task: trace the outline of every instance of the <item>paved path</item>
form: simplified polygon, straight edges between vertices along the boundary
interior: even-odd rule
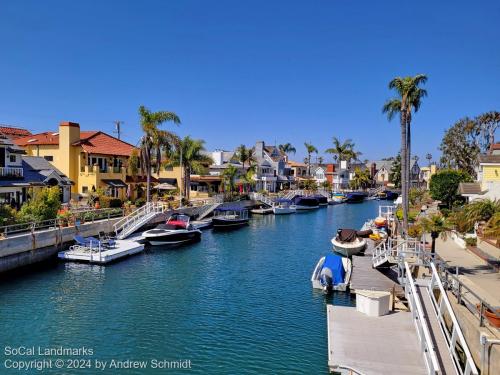
[[[477,294],[481,296],[491,305],[500,307],[500,273],[496,272],[489,267],[486,262],[466,249],[463,249],[459,246],[450,238],[446,240],[439,238],[436,241],[436,251],[447,263],[450,268],[459,266],[460,279]]]

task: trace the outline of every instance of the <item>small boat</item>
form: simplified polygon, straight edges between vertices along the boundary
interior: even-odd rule
[[[266,205],[263,205],[256,208],[251,209],[250,212],[253,214],[261,215],[265,215],[273,213],[273,208]]]
[[[247,209],[240,207],[222,207],[214,211],[214,216],[212,219],[213,228],[217,230],[231,229],[235,229],[243,226],[248,225],[249,218]]]
[[[346,202],[349,203],[360,203],[364,201],[366,197],[366,194],[361,192],[351,192],[346,194]]]
[[[315,209],[319,208],[319,204],[318,200],[314,197],[299,196],[295,196],[293,199],[293,203],[294,203],[296,207],[296,211],[312,210]]]
[[[384,190],[386,191],[379,192],[376,196],[377,199],[382,200],[394,200],[398,197],[398,193],[393,192],[389,190]]]
[[[358,253],[364,249],[366,245],[366,239],[360,236],[366,237],[373,233],[371,230],[361,231],[357,231],[353,229],[339,229],[336,236],[330,240],[333,246],[333,250],[347,257],[349,257]]]
[[[322,195],[315,195],[311,197],[318,199],[318,205],[321,206],[327,206],[328,204],[328,198]]]
[[[346,200],[347,199],[345,195],[341,193],[333,193],[331,199],[328,200],[328,204],[332,205],[344,203]]]
[[[173,213],[165,224],[159,224],[156,228],[143,232],[142,235],[145,239],[148,242],[152,245],[175,245],[190,242],[198,241],[201,237],[201,230],[194,228],[190,221],[190,216],[183,214]]]
[[[283,198],[276,201],[277,204],[272,208],[275,215],[278,215],[291,214],[296,212],[296,207],[291,200]]]
[[[315,268],[311,277],[312,287],[315,289],[320,289],[327,293],[334,291],[346,291],[348,285],[349,285],[352,269],[351,259],[334,254],[328,254],[319,260]]]

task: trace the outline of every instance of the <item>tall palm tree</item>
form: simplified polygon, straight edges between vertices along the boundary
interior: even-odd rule
[[[236,157],[238,161],[242,163],[243,168],[245,168],[245,163],[247,163],[250,168],[251,164],[255,162],[254,150],[251,148],[246,148],[246,146],[242,144],[237,148],[236,153]]]
[[[154,165],[156,173],[158,173],[161,165],[162,158],[162,154],[165,150],[169,151],[178,140],[177,136],[173,133],[159,128],[164,122],[172,122],[175,124],[181,124],[180,118],[173,112],[163,111],[153,112],[141,105],[139,108],[140,122],[143,133],[144,133],[139,142],[140,146],[141,171],[146,174],[147,180],[147,189],[146,194],[147,202],[150,202],[151,178],[152,169]]]
[[[296,152],[296,150],[294,146],[290,143],[286,143],[284,144],[280,144],[278,147],[278,149],[288,157],[288,154],[292,153],[295,154]]]
[[[311,157],[312,153],[318,153],[318,149],[316,147],[309,143],[305,142],[304,145],[306,147],[307,157],[307,162],[308,170],[307,168],[308,173],[307,173],[309,177],[310,175]]]
[[[354,149],[355,144],[353,143],[351,139],[347,139],[342,142],[337,137],[333,137],[333,147],[324,151],[331,154],[332,154],[335,162],[339,162],[343,160],[350,162],[353,158],[354,160],[358,159],[361,154],[360,152],[356,152]]]
[[[235,181],[238,174],[238,170],[235,166],[231,165],[230,165],[223,171],[222,175],[225,185],[229,187],[230,194],[234,191],[235,185]]]
[[[190,177],[192,173],[200,173],[204,170],[206,165],[213,163],[213,159],[202,152],[205,151],[204,145],[205,141],[198,139],[193,139],[189,136],[185,136],[179,143],[173,158],[173,161],[175,165],[181,166],[184,177],[184,181],[181,181],[181,189],[183,189],[183,194],[185,198],[189,200],[190,196]]]
[[[397,77],[390,81],[389,85],[389,89],[396,91],[397,96],[386,101],[382,110],[386,114],[390,122],[398,113],[400,118],[401,136],[401,169],[402,189],[403,211],[403,229],[405,236],[408,229],[408,212],[409,208],[408,201],[408,196],[410,180],[410,170],[411,138],[411,126],[412,112],[417,112],[421,105],[422,98],[427,95],[427,91],[419,86],[423,84],[427,81],[427,76],[422,74],[411,77]]]

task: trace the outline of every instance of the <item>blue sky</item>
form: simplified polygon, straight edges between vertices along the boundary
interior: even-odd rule
[[[389,123],[381,113],[381,105],[391,95],[386,86],[393,76],[426,73],[429,77],[427,88],[429,93],[419,113],[413,119],[413,150],[422,157],[429,151],[436,156],[443,131],[464,115],[473,116],[492,109],[500,110],[500,1],[346,1],[334,0],[312,1],[84,1],[1,1],[0,6],[0,123],[19,125],[36,132],[56,129],[60,120],[78,121],[83,129],[113,131],[113,120],[124,120],[124,139],[135,144],[140,135],[137,108],[141,103],[154,110],[173,110],[181,117],[182,125],[175,130],[180,134],[205,139],[207,148],[232,149],[242,143],[250,145],[259,139],[271,144],[289,142],[296,146],[298,161],[305,155],[303,141],[309,141],[322,151],[331,146],[331,137],[352,138],[366,159],[395,155],[399,148],[398,122]]]

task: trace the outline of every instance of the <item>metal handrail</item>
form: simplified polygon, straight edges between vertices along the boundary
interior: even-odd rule
[[[432,261],[430,265],[432,272],[431,280],[428,287],[428,292],[442,332],[446,339],[447,347],[456,368],[459,373],[465,375],[473,374],[474,375],[479,374],[457,319],[449,301],[447,294],[443,286],[435,265]],[[462,368],[457,351],[457,340],[465,356],[465,369]],[[444,318],[445,311],[447,313],[452,322],[451,331],[451,336],[446,325]],[[436,298],[434,292],[436,285],[440,292],[440,302]]]
[[[404,262],[406,274],[405,281],[405,295],[410,305],[410,309],[412,313],[412,318],[415,325],[420,344],[420,348],[423,354],[427,369],[429,374],[439,374],[441,370],[438,362],[437,357],[430,333],[420,300],[418,297],[415,285],[408,263]]]

